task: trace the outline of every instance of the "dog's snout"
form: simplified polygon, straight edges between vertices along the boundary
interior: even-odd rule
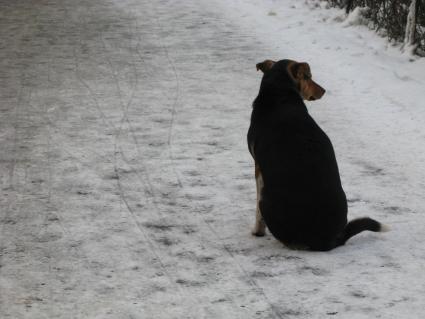
[[[321,92],[320,93],[321,98],[326,92],[327,91],[323,88],[319,86]]]
[[[313,101],[319,99],[325,94],[326,90],[316,83],[312,81],[313,87],[313,93],[310,99],[310,101]]]

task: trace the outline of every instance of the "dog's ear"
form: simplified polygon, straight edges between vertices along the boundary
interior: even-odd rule
[[[302,80],[306,74],[311,76],[311,74],[309,64],[305,62],[300,62],[302,63],[294,63],[290,66],[290,70],[291,76],[296,80]]]
[[[271,60],[266,60],[262,62],[256,64],[257,71],[260,70],[264,73],[265,73],[271,69],[276,62]]]

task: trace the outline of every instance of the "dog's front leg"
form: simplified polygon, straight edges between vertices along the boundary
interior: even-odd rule
[[[264,236],[265,234],[265,230],[266,226],[261,213],[259,205],[261,198],[262,189],[264,185],[262,175],[259,167],[256,163],[255,167],[255,171],[256,187],[257,192],[256,213],[256,218],[255,225],[251,233],[255,236]]]

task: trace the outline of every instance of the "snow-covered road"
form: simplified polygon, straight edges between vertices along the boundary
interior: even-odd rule
[[[349,26],[351,19],[344,22],[342,12],[295,0],[216,0],[158,1],[142,0],[0,1],[0,318],[160,318],[422,318],[425,305],[425,201],[425,59],[411,61],[366,28]],[[270,236],[259,238],[250,236],[255,210],[254,166],[247,150],[245,135],[249,123],[250,105],[257,92],[261,75],[255,71],[255,64],[265,59],[289,58],[310,62],[314,79],[328,91],[322,100],[309,104],[310,111],[333,141],[350,207],[350,218],[368,215],[390,225],[393,230],[385,235],[365,233],[350,240],[347,245],[325,254],[288,250]]]

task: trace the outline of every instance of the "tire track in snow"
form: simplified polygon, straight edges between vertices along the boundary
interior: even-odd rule
[[[158,263],[163,272],[169,279],[170,284],[178,291],[181,298],[183,298],[179,287],[174,281],[163,261],[161,256],[157,252],[159,250],[149,237],[149,236],[140,224],[136,215],[126,197],[125,191],[121,181],[120,170],[118,166],[118,160],[117,155],[121,154],[123,160],[130,166],[132,166],[125,157],[122,147],[119,143],[125,122],[126,122],[130,125],[128,117],[128,111],[135,95],[135,90],[137,83],[137,73],[136,76],[136,81],[133,85],[129,100],[125,104],[121,92],[121,87],[111,60],[107,55],[105,55],[119,98],[122,116],[118,127],[107,120],[99,102],[90,86],[84,81],[82,77],[78,74],[78,79],[83,86],[87,89],[101,117],[104,124],[115,131],[113,160],[114,166],[114,173],[116,177],[119,194],[121,200],[124,204],[125,208],[129,215],[133,223],[148,245],[156,263]],[[100,34],[100,40],[103,46],[104,52],[107,52],[106,43]],[[149,181],[149,177],[147,177],[148,184],[147,185],[149,194],[153,192],[153,188]],[[146,186],[138,172],[135,172],[140,182]],[[78,59],[74,50],[74,55],[76,60]],[[146,173],[147,175],[147,168],[143,166]],[[157,207],[156,202],[153,206]],[[78,71],[78,64],[76,70]],[[141,166],[144,165],[142,161]]]
[[[275,318],[283,318],[280,312],[270,300],[265,293],[262,287],[253,279],[239,262],[229,248],[223,241],[223,240],[216,230],[210,224],[205,217],[201,217],[201,221],[208,230],[221,244],[223,248],[239,271],[242,273],[251,289],[261,295],[269,306]],[[170,152],[171,159],[173,160],[171,148],[172,134],[174,121],[174,117],[176,113],[176,109],[180,98],[180,83],[175,64],[170,57],[169,52],[163,40],[160,36],[158,40],[159,41],[167,59],[167,61],[173,71],[176,83],[175,89],[176,93],[173,104],[172,113],[172,117],[169,129],[168,141],[168,145]],[[159,14],[157,8],[155,8],[156,17],[155,20],[160,31],[164,33],[164,30],[158,19]],[[186,189],[184,183],[179,180],[179,185],[183,190]],[[219,97],[220,94],[215,87],[213,89]],[[210,58],[207,54],[208,58],[208,63],[210,63]],[[231,303],[235,303],[233,299]]]
[[[121,154],[123,159],[125,159],[124,153],[122,152],[122,147],[118,145],[121,134],[123,130],[124,122],[127,122],[130,134],[134,141],[139,154],[140,154],[139,145],[136,138],[131,130],[131,124],[129,120],[128,113],[134,97],[135,95],[135,91],[138,81],[137,71],[136,70],[133,62],[133,67],[135,78],[136,78],[134,83],[127,103],[125,103],[121,92],[121,89],[117,75],[111,60],[108,56],[106,52],[108,52],[105,41],[100,34],[100,39],[104,49],[105,57],[110,68],[110,71],[119,97],[120,105],[123,114],[118,128],[116,131],[114,145],[114,171],[117,181],[120,197],[135,226],[148,244],[151,252],[154,256],[160,267],[164,273],[168,278],[170,283],[178,293],[179,297],[183,299],[184,295],[180,286],[176,284],[176,281],[166,267],[162,257],[156,252],[161,250],[153,243],[149,236],[139,222],[137,216],[131,206],[126,197],[125,191],[121,182],[121,177],[119,172],[117,155]],[[154,194],[153,188],[150,182],[149,176],[147,176],[149,191]],[[147,169],[142,160],[141,164],[144,168],[147,175]],[[154,202],[155,209],[160,213],[155,200]]]
[[[171,118],[168,131],[167,144],[169,152],[169,156],[172,163],[174,173],[178,181],[178,185],[181,189],[185,188],[179,177],[174,165],[174,159],[172,151],[172,135],[174,123],[175,118],[177,110],[177,106],[180,98],[180,82],[175,64],[169,56],[169,52],[167,48],[161,39],[159,39],[160,44],[165,54],[168,63],[172,68],[175,80],[175,94],[174,99],[172,105]],[[137,27],[137,21],[136,23],[136,32],[139,36],[138,37],[138,42],[136,46],[136,51],[140,59],[145,66],[146,70],[148,68],[147,64],[141,53],[139,48],[140,38],[139,31]],[[156,12],[155,20],[158,27],[162,32],[163,29],[158,19],[158,13]],[[188,225],[187,217],[182,217]],[[151,195],[155,198],[155,192]],[[136,147],[139,146],[136,140]],[[129,211],[131,209],[128,204]],[[189,253],[191,251],[185,251]],[[234,303],[233,299],[231,303]]]
[[[117,168],[117,164],[115,161],[115,173],[117,177],[117,182],[119,186],[120,190],[121,198],[125,204],[128,211],[131,215],[135,224],[137,225],[141,233],[143,233],[151,248],[151,251],[155,253],[158,247],[152,243],[143,228],[139,223],[136,215],[131,205],[126,198],[126,197],[123,185],[121,181],[119,170]],[[122,97],[122,94],[118,94],[120,95],[121,107],[124,111],[123,117],[126,121],[129,119],[128,114],[128,110],[131,103],[126,103],[127,107],[123,107],[125,104]],[[114,79],[118,92],[122,92],[121,91],[116,74],[113,70],[112,62],[109,59],[109,63]],[[172,275],[168,272],[167,268],[163,263],[161,257],[157,255],[163,269],[169,278],[171,279]],[[249,279],[247,282],[251,285],[251,290],[257,291],[257,294],[260,290],[262,293],[262,289],[252,283]],[[276,310],[270,303],[267,298],[267,300],[272,310],[278,318],[282,318]],[[228,248],[224,244],[223,246],[233,259],[234,257]],[[118,131],[116,143],[122,130],[122,126],[121,125]],[[178,95],[176,95],[174,102],[174,109],[178,100]],[[208,228],[211,229],[209,224],[204,220],[203,221]],[[126,162],[124,153],[122,151],[121,154],[125,162]],[[183,216],[179,217],[187,221],[187,217]],[[238,268],[243,269],[239,263],[237,263]],[[140,147],[139,146],[136,138],[136,148]],[[169,133],[172,131],[172,126],[170,125]],[[155,197],[156,192],[152,192],[152,196]],[[163,216],[160,211],[158,211],[159,215]],[[212,234],[217,236],[217,233],[213,232]],[[181,291],[180,285],[178,285],[179,291]],[[185,294],[180,293],[182,298]],[[231,302],[236,305],[232,298]],[[107,51],[106,46],[104,46],[105,51]],[[180,187],[184,189],[182,183]],[[143,63],[145,59],[141,59]]]
[[[123,119],[125,118],[131,128],[131,125],[129,121],[127,112],[123,116],[120,123],[120,127],[117,127],[106,118],[105,114],[100,106],[99,100],[97,99],[96,95],[90,86],[82,77],[80,73],[79,61],[78,57],[76,53],[76,49],[73,50],[74,58],[76,62],[75,71],[77,79],[87,90],[97,110],[100,115],[102,120],[106,127],[111,128],[115,132],[120,132],[115,134],[115,136],[120,135],[122,128]],[[143,169],[149,189],[149,193],[153,193],[153,187],[150,181],[150,178],[147,172],[148,171],[145,165],[142,163],[144,169]],[[133,165],[129,161],[125,159],[122,148],[120,146],[120,152],[124,159],[127,164],[132,167]],[[137,150],[140,154],[139,146],[133,132],[133,138],[135,142]],[[83,17],[80,17],[80,21],[82,25],[87,25]],[[141,178],[138,172],[135,172],[139,178],[139,179],[143,184],[145,179]],[[133,89],[132,97],[133,99],[135,93]],[[120,95],[121,103],[121,109],[122,107],[122,99]],[[82,40],[80,37],[80,45],[82,44]],[[111,68],[111,62],[109,61],[110,66]],[[101,42],[105,45],[104,41]],[[154,202],[155,206],[158,205]],[[113,72],[112,68],[110,72]],[[114,148],[116,152],[116,147],[114,147]],[[127,105],[128,110],[129,105]],[[119,90],[119,87],[116,88]]]
[[[172,104],[171,117],[169,126],[167,142],[169,154],[169,156],[174,174],[175,174],[179,187],[183,188],[181,180],[175,166],[175,161],[172,149],[172,138],[175,119],[177,111],[177,107],[179,102],[180,96],[180,81],[177,70],[175,64],[171,58],[167,47],[164,43],[161,37],[158,38],[159,42],[165,54],[168,64],[170,65],[174,75],[175,83],[175,95],[174,100]],[[160,31],[163,31],[163,28],[159,21],[159,16],[158,11],[155,11],[155,20],[156,24]]]

